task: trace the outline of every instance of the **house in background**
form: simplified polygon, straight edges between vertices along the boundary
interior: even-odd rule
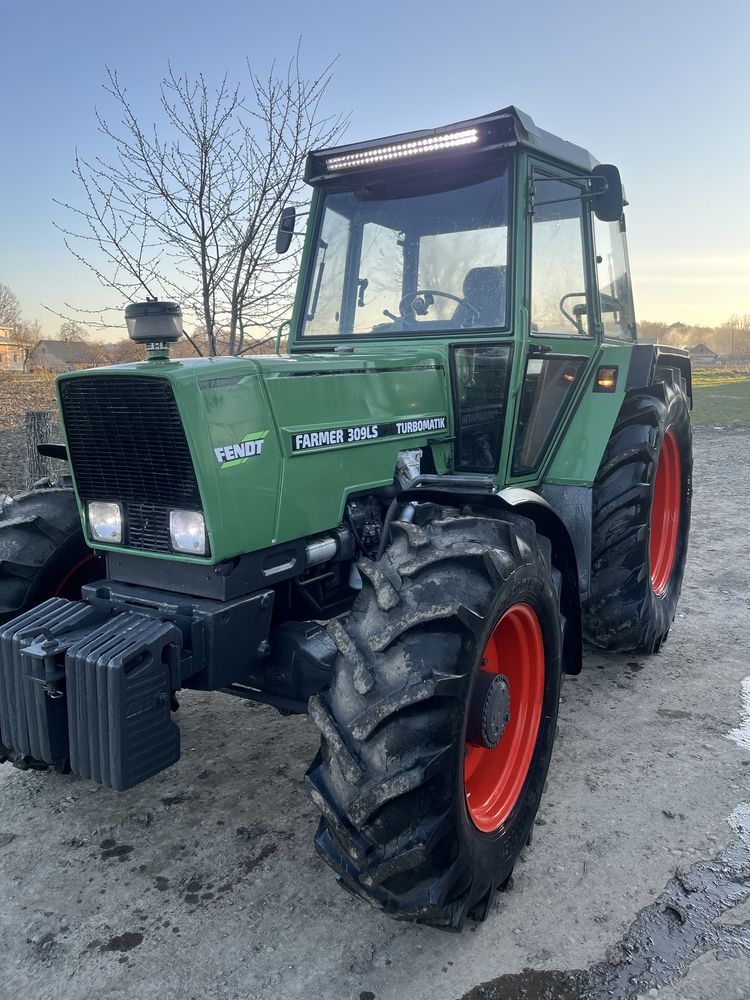
[[[58,373],[83,369],[95,366],[97,362],[94,350],[88,344],[81,342],[65,342],[54,340],[41,340],[29,357],[28,368],[33,371],[43,370]]]
[[[692,365],[716,365],[719,359],[718,354],[702,343],[698,344],[688,348]]]
[[[8,327],[0,327],[0,372],[5,371],[24,371],[24,351],[20,345],[13,340],[12,329]]]

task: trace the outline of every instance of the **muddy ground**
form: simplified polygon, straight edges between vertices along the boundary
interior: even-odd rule
[[[311,847],[317,816],[303,784],[303,773],[317,745],[316,735],[306,718],[282,719],[275,711],[219,695],[182,695],[183,755],[178,765],[125,795],[76,779],[0,768],[0,999],[5,1000],[255,999],[416,1000],[658,996],[666,1000],[750,998],[750,681],[743,706],[742,681],[749,674],[750,536],[747,527],[750,431],[697,430],[693,544],[678,618],[664,650],[652,660],[587,652],[583,674],[565,682],[559,739],[532,846],[517,867],[512,890],[500,896],[487,921],[458,935],[397,923],[342,893]]]

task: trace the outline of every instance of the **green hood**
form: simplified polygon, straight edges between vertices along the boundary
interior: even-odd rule
[[[429,346],[395,352],[390,344],[387,358],[375,351],[341,354],[315,354],[152,362],[61,375],[58,392],[67,380],[138,376],[166,380],[171,384],[195,471],[210,543],[211,563],[333,528],[341,522],[347,496],[392,483],[398,451],[425,445],[429,439],[448,438],[452,431],[445,354]],[[72,472],[76,481],[76,449],[72,449]],[[173,555],[169,557],[196,562],[207,560]],[[64,427],[70,445],[70,428]],[[110,548],[120,552],[128,545]],[[152,433],[162,433],[157,423]],[[119,499],[108,494],[100,499]]]

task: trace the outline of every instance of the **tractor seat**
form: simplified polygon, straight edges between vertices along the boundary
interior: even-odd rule
[[[504,325],[506,308],[506,266],[485,266],[469,269],[463,283],[463,298],[478,311],[478,315],[465,304],[459,304],[454,312],[453,321],[456,326],[469,327],[496,327]]]

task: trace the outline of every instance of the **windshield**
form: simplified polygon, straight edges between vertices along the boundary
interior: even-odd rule
[[[449,187],[423,176],[405,184],[403,179],[390,179],[361,189],[326,194],[307,292],[302,333],[304,337],[322,337],[501,328],[507,326],[508,171],[497,172],[492,177],[472,178]]]

